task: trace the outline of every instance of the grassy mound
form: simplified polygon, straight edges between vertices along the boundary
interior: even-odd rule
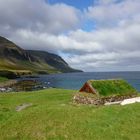
[[[0,75],[0,82],[5,82],[9,80],[5,77],[1,77]]]
[[[113,80],[96,80],[90,81],[91,84],[96,90],[99,94],[101,96],[105,96],[120,95],[126,95],[135,94],[138,92],[135,89],[124,80],[119,79],[115,79]]]
[[[139,140],[140,136],[140,104],[137,103],[135,104],[124,106],[105,106],[99,107],[84,105],[75,105],[71,103],[71,99],[76,91],[69,90],[55,89],[48,89],[50,90],[45,90],[33,92],[27,92],[4,94],[0,94],[0,139],[3,140],[64,140],[115,140],[113,139],[120,140]],[[19,112],[16,112],[16,107],[25,103],[32,103],[33,105]]]

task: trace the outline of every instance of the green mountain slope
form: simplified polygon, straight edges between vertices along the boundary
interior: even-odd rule
[[[0,36],[0,70],[4,70],[21,71],[29,71],[39,73],[49,73],[68,72],[79,72],[79,70],[76,70],[72,68],[59,56],[58,55],[49,53],[50,52],[41,51],[25,50],[21,48],[12,42],[3,37]]]

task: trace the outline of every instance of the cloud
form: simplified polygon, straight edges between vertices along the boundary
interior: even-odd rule
[[[140,60],[140,46],[139,48],[140,40],[140,24],[137,23],[126,26],[117,27],[109,29],[102,29],[91,32],[86,32],[82,30],[78,30],[70,32],[66,35],[65,34],[57,35],[53,35],[45,33],[39,34],[35,32],[27,31],[22,30],[17,32],[12,40],[18,40],[16,44],[21,44],[25,46],[29,46],[26,49],[30,48],[35,49],[33,48],[38,48],[42,50],[48,50],[52,52],[59,53],[60,51],[63,55],[66,61],[72,66],[76,68],[81,68],[87,71],[100,70],[105,70],[109,68],[109,69],[114,70],[119,70],[123,68],[124,70],[129,66],[140,65],[140,62],[137,60]]]
[[[99,0],[97,5],[88,7],[88,8],[85,13],[88,18],[93,20],[97,22],[98,26],[99,24],[101,29],[101,27],[107,27],[116,26],[122,23],[129,22],[132,20],[138,19],[139,16],[140,18],[140,4],[139,0],[124,0],[120,1],[116,0]],[[139,21],[140,23],[140,19],[139,17]]]
[[[74,38],[84,46],[84,53],[80,54],[73,54],[71,57],[65,58],[69,64],[70,63],[73,66],[78,68],[82,67],[84,70],[93,71],[98,70],[102,71],[109,70],[128,70],[132,69],[135,70],[139,70],[140,68],[140,61],[139,63],[140,57],[140,45],[139,47],[140,41],[140,24],[136,23],[125,27],[119,27],[108,29],[103,29],[88,33],[87,32],[79,33],[81,34],[75,32],[73,36],[72,35],[72,39],[74,35]],[[91,48],[86,44],[90,42],[94,43],[92,44],[97,44],[96,48],[99,51],[95,51],[95,49]],[[80,41],[80,36],[82,36],[81,40]],[[99,48],[97,47],[100,46]]]
[[[50,5],[44,2],[46,1],[42,0],[35,0],[37,1],[31,0],[1,0],[0,3],[0,25],[6,28],[6,27],[13,30],[23,29],[30,30],[35,30],[40,32],[57,33],[65,32],[65,31],[73,29],[78,25],[80,17],[80,11],[75,8],[64,4],[60,4]]]
[[[89,7],[86,11],[82,12],[75,8],[67,5],[58,3],[59,4],[51,5],[47,4],[42,0],[36,0],[36,2],[33,0],[0,0],[0,30],[2,35],[7,37],[13,41],[17,44],[27,49],[43,50],[53,52],[61,55],[72,67],[85,70],[86,71],[105,71],[128,70],[140,70],[140,27],[140,5],[137,0],[125,0],[121,1],[117,0],[100,0],[96,1],[96,5]],[[97,29],[94,29],[88,32],[79,28],[83,19],[80,13],[85,16],[84,19],[92,19],[96,25]]]

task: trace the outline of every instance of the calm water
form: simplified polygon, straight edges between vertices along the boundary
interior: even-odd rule
[[[72,73],[60,74],[46,75],[42,75],[38,77],[40,78],[34,78],[34,79],[39,81],[43,83],[44,86],[51,87],[61,88],[70,89],[79,89],[87,80],[92,79],[109,79],[118,78],[122,78],[128,81],[134,87],[139,91],[140,91],[140,72],[87,72],[83,73]]]

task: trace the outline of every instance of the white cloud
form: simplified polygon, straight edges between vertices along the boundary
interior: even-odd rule
[[[56,33],[60,33],[66,31],[70,29],[73,29],[78,25],[80,17],[80,11],[73,7],[63,4],[58,4],[52,5],[46,4],[44,0],[0,0],[0,25],[6,27],[12,28],[13,30],[22,29],[34,30],[42,32]]]
[[[97,4],[93,7],[89,7],[83,14],[89,18],[94,20],[98,23],[96,25],[98,28],[89,32],[87,32],[81,29],[75,29],[78,25],[81,20],[80,11],[73,7],[63,4],[48,5],[42,0],[36,0],[36,2],[33,0],[0,0],[0,28],[1,34],[7,37],[13,41],[26,49],[39,49],[61,54],[69,64],[75,68],[82,69],[86,71],[95,71],[128,70],[140,70],[140,28],[140,7],[139,0],[125,0],[119,3],[118,0],[99,0]]]
[[[68,54],[69,55],[64,55],[64,57],[68,63],[72,66],[76,68],[82,68],[87,71],[100,70],[105,70],[109,68],[113,70],[113,67],[115,67],[115,70],[117,66],[122,68],[127,66],[124,65],[140,65],[140,62],[137,60],[140,60],[140,23],[139,25],[138,23],[123,27],[117,27],[109,29],[105,29],[97,30],[93,32],[87,32],[80,30],[75,31],[71,32],[67,35],[53,35],[45,33],[39,34],[37,32],[25,31],[24,30],[18,31],[12,39],[13,40],[18,40],[17,43],[29,47],[25,47],[26,49],[30,48],[34,49],[38,48],[42,50],[48,50],[56,53],[60,52],[64,54]]]
[[[117,3],[117,0],[99,0],[98,3],[98,5],[94,6],[92,6],[88,7],[87,11],[85,12],[88,18],[92,19],[96,21],[100,27],[107,27],[116,26],[121,22],[123,21],[124,22],[122,23],[129,22],[140,17],[140,1],[138,0],[122,0],[122,1]],[[140,19],[139,20],[140,22]]]

